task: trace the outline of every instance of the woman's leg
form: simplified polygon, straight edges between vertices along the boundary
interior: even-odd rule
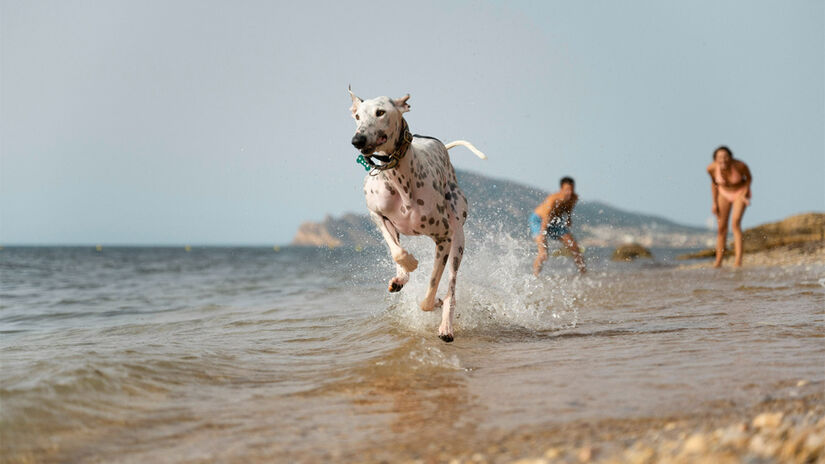
[[[720,194],[717,199],[718,210],[717,213],[718,228],[716,250],[716,257],[714,267],[719,267],[721,266],[724,255],[728,230],[728,222],[731,211],[731,203],[724,196]]]
[[[742,217],[746,208],[745,202],[741,199],[737,199],[733,204],[732,208],[732,225],[734,240],[735,259],[734,266],[737,267],[741,267],[742,263],[743,245],[743,238],[741,226]]]

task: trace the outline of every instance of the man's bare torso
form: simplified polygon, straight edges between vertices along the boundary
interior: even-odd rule
[[[569,200],[564,200],[564,196],[560,191],[547,196],[546,198],[534,211],[539,217],[551,219],[558,217],[569,216],[572,212],[578,199],[578,195],[574,194]]]

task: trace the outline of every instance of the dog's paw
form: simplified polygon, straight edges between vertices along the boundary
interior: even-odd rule
[[[392,293],[400,291],[403,288],[404,284],[401,280],[397,278],[393,278],[390,282],[388,286],[388,291]]]
[[[438,331],[439,337],[443,341],[448,343],[453,341],[453,331],[452,324],[448,321],[442,321]]]
[[[402,253],[394,257],[394,261],[400,265],[406,272],[411,272],[415,270],[418,266],[418,262],[413,255],[405,251],[402,252]]]

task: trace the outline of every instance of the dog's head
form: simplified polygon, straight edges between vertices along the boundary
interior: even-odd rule
[[[392,99],[388,97],[379,97],[364,101],[353,93],[349,90],[352,101],[351,112],[357,124],[357,128],[352,140],[352,145],[364,155],[380,152],[388,153],[392,152],[401,134],[403,126],[403,113],[409,111],[410,107],[407,103],[410,94],[398,99]]]

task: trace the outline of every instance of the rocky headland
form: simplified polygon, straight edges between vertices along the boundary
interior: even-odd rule
[[[573,231],[581,245],[588,247],[613,247],[633,242],[648,247],[696,248],[713,245],[713,232],[703,228],[680,224],[661,217],[626,211],[598,201],[589,201],[585,198],[577,205],[573,217]],[[470,211],[466,227],[467,231],[499,230],[515,237],[527,237],[527,220],[534,207],[547,196],[549,192],[507,180],[496,179],[469,172],[457,170],[458,180],[470,204]],[[334,247],[341,246],[381,246],[383,241],[366,213],[360,214],[347,214],[339,218],[328,216],[321,222],[306,222],[300,226],[292,241],[293,245]]]

